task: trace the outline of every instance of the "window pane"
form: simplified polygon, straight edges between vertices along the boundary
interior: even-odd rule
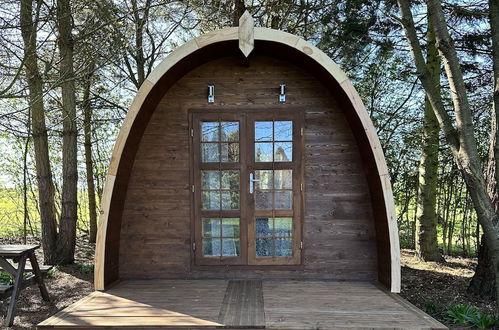
[[[292,121],[275,121],[274,124],[274,140],[277,141],[292,141],[293,139],[293,125]]]
[[[256,170],[255,173],[255,180],[261,180],[256,182],[255,189],[272,189],[273,187],[273,181],[272,174],[273,174],[272,170]]]
[[[238,190],[240,182],[239,171],[235,170],[230,170],[226,171],[222,171],[222,186],[221,184],[222,189],[225,189]]]
[[[219,123],[217,122],[202,122],[201,125],[201,141],[205,142],[210,141],[215,141],[213,142],[219,141]]]
[[[222,221],[222,236],[225,237],[239,237],[240,235],[240,225],[239,218],[223,218]]]
[[[222,122],[220,123],[221,127],[221,141],[239,142],[239,123],[237,122]]]
[[[260,210],[271,210],[272,208],[272,193],[273,192],[269,191],[256,190],[255,193],[255,209]]]
[[[275,236],[287,236],[291,237],[292,235],[292,218],[275,218],[274,221],[274,228]]]
[[[272,149],[273,143],[269,142],[271,143],[255,143],[255,161],[258,162],[271,162],[273,161],[272,157],[273,151]]]
[[[220,225],[220,219],[214,218],[204,218],[203,220],[202,218],[203,228],[203,237],[220,237],[221,230]]]
[[[239,205],[240,201],[239,196],[239,192],[229,191],[223,191],[221,192],[222,200],[222,204],[221,206],[223,210],[235,210],[239,209]]]
[[[220,208],[220,192],[218,191],[206,191],[202,192],[202,208],[206,210],[219,210]]]
[[[202,171],[202,189],[209,190],[221,189],[220,188],[220,176],[219,178],[220,172],[218,171]]]
[[[274,173],[274,188],[277,189],[292,189],[292,170],[275,170]]]
[[[272,218],[257,218],[256,221],[256,236],[272,236]]]
[[[292,252],[291,239],[288,239],[278,238],[276,239],[275,240],[275,256],[282,257],[287,257],[292,256]]]
[[[220,161],[219,148],[219,144],[217,143],[201,143],[201,161],[206,163],[207,162],[218,162]]]
[[[222,143],[221,146],[221,162],[238,162],[239,160],[239,143]]]
[[[203,252],[204,256],[221,256],[221,239],[219,238],[205,238],[207,239],[203,239]]]
[[[275,203],[274,207],[275,209],[288,210],[292,209],[292,191],[275,191],[274,196],[275,200]]]
[[[274,145],[274,161],[277,162],[285,162],[292,161],[292,142],[276,142]]]
[[[274,254],[272,253],[273,247],[273,239],[271,238],[257,238],[256,241],[256,256],[259,257],[266,257],[271,256]]]
[[[238,239],[230,238],[228,239],[222,239],[222,256],[239,256],[240,254],[240,240]]]
[[[256,122],[255,123],[255,141],[272,141],[273,139],[273,122],[271,121],[258,121]]]

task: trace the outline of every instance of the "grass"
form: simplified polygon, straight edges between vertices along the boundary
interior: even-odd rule
[[[23,196],[19,190],[12,188],[0,188],[0,236],[7,237],[22,237],[24,234],[24,211]],[[28,215],[31,226],[28,225],[27,232],[27,236],[41,236],[40,219],[36,201],[32,198],[32,194],[28,195]],[[87,231],[89,227],[89,221],[86,192],[81,190],[78,194],[78,224],[77,228],[82,231]]]

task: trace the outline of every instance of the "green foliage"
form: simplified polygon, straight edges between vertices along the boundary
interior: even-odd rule
[[[12,278],[9,274],[3,271],[0,271],[0,284],[7,285],[11,284],[13,283]]]
[[[470,318],[470,323],[471,323],[477,327],[483,329],[488,329],[493,327],[497,325],[499,325],[499,319],[495,316],[491,316],[487,314],[479,312],[471,319]]]
[[[474,318],[477,316],[478,312],[477,308],[473,306],[462,304],[454,304],[456,305],[451,305],[447,307],[446,315],[446,319],[456,324],[468,324],[469,320]]]
[[[433,315],[439,313],[440,309],[440,307],[437,302],[433,300],[428,300],[430,301],[426,301],[425,305],[425,309],[426,313]]]
[[[462,304],[457,304],[448,306],[446,312],[446,319],[451,322],[457,324],[470,324],[482,329],[486,329],[494,327],[499,325],[499,320],[498,316],[493,316],[479,311],[476,307],[468,305]]]
[[[76,264],[76,269],[77,267],[78,271],[85,273],[90,273],[94,271],[94,265],[82,264]]]
[[[58,271],[57,267],[53,267],[53,268],[47,271],[46,276],[48,278],[54,278],[57,271]]]

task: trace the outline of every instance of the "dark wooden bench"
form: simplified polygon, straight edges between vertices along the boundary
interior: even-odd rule
[[[12,326],[14,319],[16,308],[16,304],[20,291],[24,288],[34,283],[37,283],[43,300],[49,302],[50,300],[46,287],[43,281],[43,274],[39,265],[34,251],[40,247],[39,245],[0,245],[0,265],[3,270],[11,275],[13,279],[13,285],[0,285],[0,293],[3,298],[10,297],[10,300],[4,324],[8,327]],[[26,269],[26,263],[29,259],[30,267]],[[46,266],[47,272],[52,267]],[[11,259],[13,263],[9,262]]]

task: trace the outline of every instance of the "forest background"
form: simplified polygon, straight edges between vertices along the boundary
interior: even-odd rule
[[[499,19],[497,0],[398,1],[342,0],[251,0],[184,1],[162,0],[91,1],[83,0],[0,0],[0,154],[0,236],[41,237],[47,263],[71,263],[74,259],[74,244],[78,236],[95,242],[98,208],[113,145],[134,95],[151,70],[174,49],[193,37],[215,29],[235,25],[246,8],[254,18],[256,25],[282,30],[298,35],[320,48],[345,70],[362,97],[382,142],[392,181],[402,248],[415,249],[422,260],[444,261],[441,255],[482,256],[473,291],[495,297],[494,275],[489,266],[495,262],[493,256],[482,243],[483,225],[477,214],[478,198],[473,196],[477,183],[470,179],[451,138],[431,91],[437,93],[443,110],[457,133],[466,132],[460,128],[462,112],[456,102],[455,94],[466,95],[469,108],[471,137],[476,141],[476,153],[473,157],[494,201],[495,187],[490,188],[497,130],[494,103],[499,67],[494,71],[495,35],[491,25]],[[455,87],[455,77],[447,73],[449,58],[442,49],[444,31],[427,15],[437,2],[441,13],[462,73],[464,91]],[[422,72],[414,42],[419,43],[431,84]]]

